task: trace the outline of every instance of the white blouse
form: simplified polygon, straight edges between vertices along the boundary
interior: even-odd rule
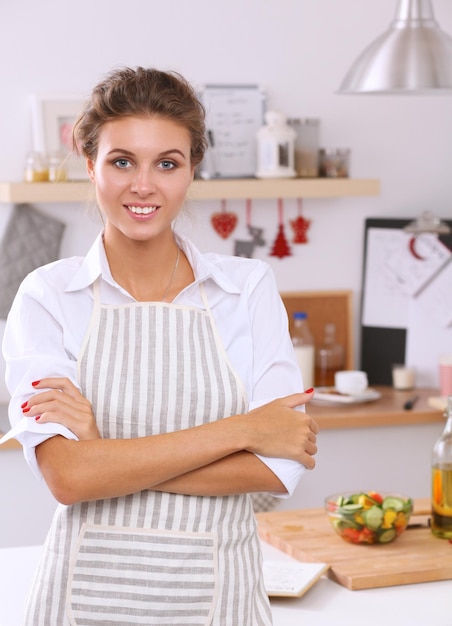
[[[72,439],[78,439],[71,431],[58,424],[42,424],[23,416],[21,405],[36,392],[30,382],[47,377],[67,377],[77,385],[77,360],[89,322],[93,305],[92,283],[100,276],[102,304],[124,304],[136,301],[112,277],[104,249],[101,232],[86,256],[63,259],[34,270],[25,278],[18,291],[7,319],[3,342],[3,352],[6,363],[6,384],[11,395],[9,417],[12,428],[2,440],[15,438],[21,442],[26,460],[36,475],[41,476],[35,456],[35,447],[50,437],[59,434]],[[204,282],[208,302],[222,342],[232,364],[243,383],[248,397],[249,410],[282,396],[303,390],[301,374],[295,358],[288,330],[287,314],[279,294],[273,272],[268,264],[263,261],[209,253],[203,255],[186,237],[176,234],[177,242],[186,255],[193,269],[195,281],[178,294],[172,303],[205,309],[197,284]],[[292,494],[305,468],[297,462],[285,459],[259,457],[278,477],[287,488],[287,497]]]

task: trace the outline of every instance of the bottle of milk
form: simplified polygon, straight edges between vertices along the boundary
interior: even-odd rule
[[[308,389],[314,386],[315,351],[314,340],[307,321],[307,314],[304,312],[294,312],[293,317],[292,340],[297,360],[302,373],[304,389]]]

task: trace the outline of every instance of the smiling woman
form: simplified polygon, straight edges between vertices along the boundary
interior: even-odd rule
[[[126,69],[111,73],[94,91],[74,128],[74,140],[87,163],[105,226],[85,258],[66,258],[32,272],[22,283],[12,307],[4,337],[12,435],[21,440],[27,460],[36,474],[42,475],[54,496],[60,501],[29,596],[24,626],[119,624],[125,626],[169,623],[262,626],[271,625],[270,609],[263,582],[260,550],[251,494],[263,491],[282,498],[293,492],[303,471],[315,467],[317,423],[303,410],[314,390],[304,391],[288,331],[287,315],[269,266],[261,261],[199,252],[192,243],[174,230],[174,222],[183,206],[194,169],[204,155],[204,110],[190,86],[180,76],[152,69]]]
[[[187,191],[193,179],[194,168],[190,158],[190,134],[185,128],[171,120],[156,116],[142,117],[129,117],[107,122],[104,126],[99,139],[95,161],[88,159],[88,173],[95,185],[98,206],[105,218],[104,244],[110,267],[116,280],[139,301],[155,301],[173,297],[194,279],[186,258],[177,266],[178,274],[173,276],[174,259],[180,260],[179,249],[174,240],[171,225],[183,207]],[[159,273],[154,271],[151,277],[143,269],[143,260],[149,269],[164,265],[164,271]],[[134,261],[138,261],[141,271],[132,274],[130,270]],[[165,289],[171,276],[175,281],[171,291]],[[135,251],[137,245],[141,251],[138,258]]]

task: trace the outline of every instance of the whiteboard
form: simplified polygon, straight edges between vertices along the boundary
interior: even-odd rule
[[[206,122],[208,146],[205,157],[200,168],[200,176],[205,179],[218,178],[231,178],[254,177],[257,169],[257,131],[264,125],[265,103],[265,95],[262,89],[257,85],[205,85],[200,92],[200,98],[206,109]]]
[[[439,387],[437,361],[439,352],[452,352],[452,327],[451,323],[452,293],[450,286],[452,279],[452,234],[438,237],[438,247],[432,250],[438,252],[444,247],[447,253],[432,260],[423,258],[420,262],[407,252],[410,236],[402,229],[414,219],[366,218],[365,225],[364,258],[361,315],[361,349],[360,368],[367,372],[371,384],[388,385],[392,383],[392,363],[403,363],[416,368],[416,385],[420,387]],[[419,235],[416,247],[429,243],[427,236]],[[443,221],[452,228],[452,221]]]

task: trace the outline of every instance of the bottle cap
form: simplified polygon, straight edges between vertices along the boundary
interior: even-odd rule
[[[293,319],[306,319],[307,317],[307,313],[305,312],[294,312],[293,315]]]

